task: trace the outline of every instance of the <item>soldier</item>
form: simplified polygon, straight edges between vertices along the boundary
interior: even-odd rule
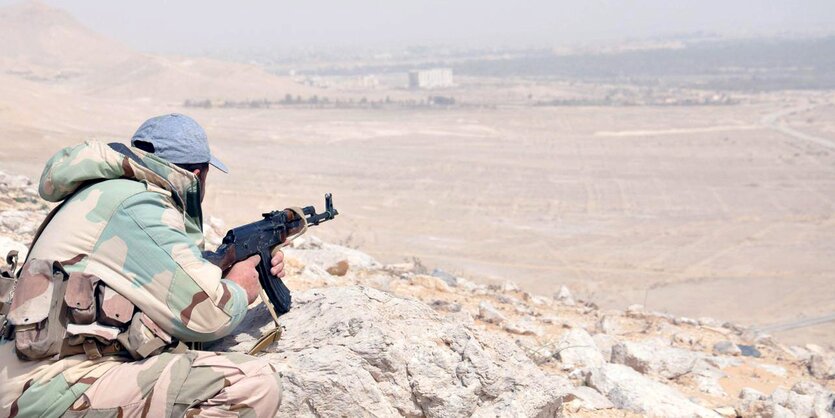
[[[203,246],[201,205],[210,164],[226,173],[226,167],[211,155],[204,130],[192,119],[181,114],[154,117],[141,125],[130,142],[133,148],[90,141],[61,150],[48,161],[40,180],[39,193],[45,200],[62,203],[41,228],[21,273],[7,319],[14,332],[14,340],[0,342],[0,416],[196,416],[275,416],[281,400],[281,383],[277,373],[267,361],[242,354],[185,350],[182,342],[208,342],[230,334],[241,321],[258,294],[257,256],[234,265],[223,279],[221,270],[201,257]],[[283,253],[278,252],[272,260],[272,274],[284,277]]]

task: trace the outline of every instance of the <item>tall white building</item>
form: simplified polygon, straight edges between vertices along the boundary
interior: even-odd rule
[[[435,69],[421,70],[414,70],[409,72],[409,87],[412,89],[428,89],[448,87],[453,86],[453,73],[451,68],[433,68]]]

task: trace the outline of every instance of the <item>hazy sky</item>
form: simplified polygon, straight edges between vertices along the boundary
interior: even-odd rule
[[[167,52],[192,52],[223,49],[291,48],[326,45],[386,45],[428,43],[479,45],[556,45],[623,38],[640,38],[697,31],[707,31],[738,35],[835,29],[835,0],[793,0],[777,1],[759,0],[645,0],[621,1],[599,0],[541,0],[537,1],[471,0],[448,1],[432,0],[299,0],[291,1],[259,0],[222,1],[190,0],[167,1],[157,0],[128,1],[98,0],[45,0],[45,3],[65,9],[91,28],[143,50]],[[16,2],[11,0],[0,0],[0,6]]]

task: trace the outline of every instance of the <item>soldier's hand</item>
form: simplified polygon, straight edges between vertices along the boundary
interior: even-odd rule
[[[283,278],[285,275],[284,266],[285,268],[284,259],[284,255],[281,250],[277,250],[273,257],[271,261],[271,272],[275,277]]]
[[[247,295],[249,305],[258,297],[260,290],[259,276],[256,268],[260,260],[260,255],[255,255],[239,262],[232,266],[226,276],[226,278],[240,285],[245,291]]]

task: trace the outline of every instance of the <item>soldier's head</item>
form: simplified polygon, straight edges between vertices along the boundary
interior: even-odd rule
[[[206,134],[203,128],[194,120],[186,115],[178,114],[169,114],[151,118],[142,124],[131,139],[131,145],[144,151],[155,155],[190,172],[197,176],[201,184],[201,201],[205,193],[207,175],[210,163],[224,173],[229,172],[224,164],[211,154]]]

